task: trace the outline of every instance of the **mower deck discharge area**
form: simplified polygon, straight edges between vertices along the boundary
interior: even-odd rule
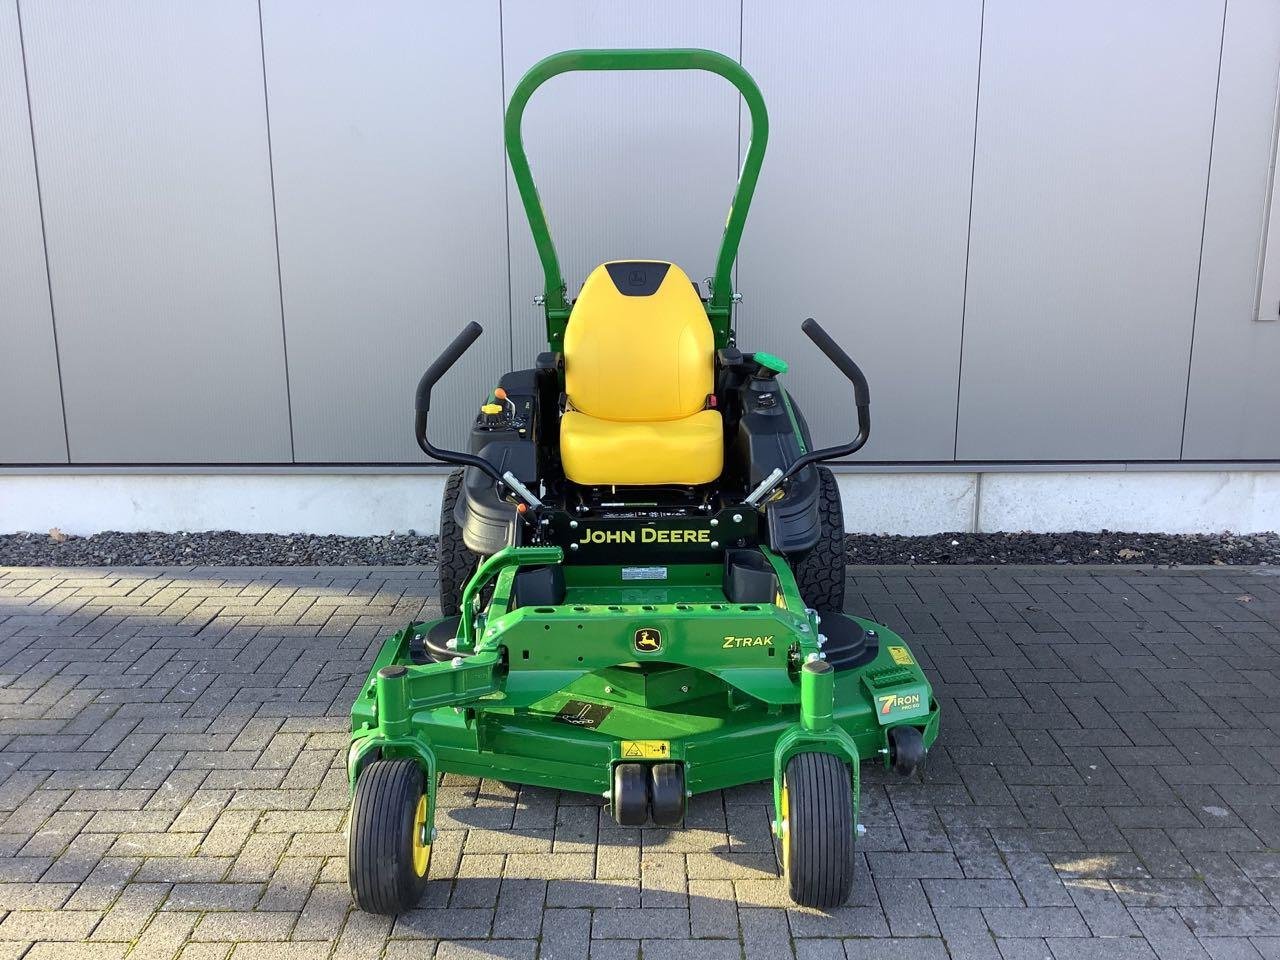
[[[851,891],[861,761],[875,758],[905,776],[917,769],[938,732],[938,710],[915,656],[903,640],[883,626],[844,614],[843,523],[835,477],[819,463],[856,452],[869,434],[869,393],[858,365],[811,319],[801,328],[852,385],[858,434],[848,443],[815,450],[799,405],[778,382],[788,365],[770,354],[740,352],[733,333],[731,271],[767,137],[767,116],[757,87],[737,63],[707,50],[569,51],[538,63],[516,88],[507,117],[507,149],[543,264],[548,345],[533,369],[505,374],[480,407],[466,453],[433,447],[425,432],[432,388],[482,332],[473,322],[446,349],[418,384],[415,431],[424,452],[458,466],[446,485],[440,537],[441,619],[410,624],[385,641],[352,710],[349,882],[359,907],[392,914],[417,902],[428,873],[439,773],[449,772],[600,795],[621,825],[679,826],[691,795],[772,779],[779,859],[795,901],[824,908],[844,902]],[[676,265],[655,260],[601,265],[569,301],[520,139],[521,112],[537,85],[566,70],[704,69],[735,82],[752,113],[752,138],[710,289],[704,294]]]

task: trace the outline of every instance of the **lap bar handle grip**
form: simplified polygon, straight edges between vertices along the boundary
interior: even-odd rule
[[[429,411],[431,392],[434,386],[482,334],[484,330],[478,322],[469,322],[422,375],[417,386],[415,401],[415,411],[420,414],[425,414]]]
[[[483,332],[481,325],[473,321],[462,330],[428,368],[422,376],[417,386],[415,398],[415,437],[419,447],[429,456],[441,461],[480,469],[498,483],[505,482],[502,473],[485,459],[466,452],[448,450],[434,446],[427,437],[427,424],[432,388],[458,360]]]
[[[865,376],[854,360],[844,351],[816,320],[809,318],[801,324],[801,329],[810,339],[853,385],[856,405],[859,409],[860,427],[863,408],[869,408],[869,388]]]
[[[847,443],[812,451],[800,457],[788,467],[782,479],[787,479],[812,463],[846,457],[860,449],[865,443],[870,434],[869,389],[865,376],[854,360],[844,351],[816,320],[809,318],[801,324],[801,329],[840,371],[853,386],[858,425],[858,433]]]

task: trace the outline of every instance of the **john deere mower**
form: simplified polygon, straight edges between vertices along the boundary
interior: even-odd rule
[[[850,896],[858,819],[860,761],[876,758],[903,776],[913,773],[938,733],[938,712],[930,687],[907,644],[885,627],[845,613],[842,501],[825,462],[855,453],[869,437],[869,391],[858,364],[811,318],[800,328],[851,385],[858,432],[848,443],[816,449],[800,408],[780,382],[788,364],[768,352],[743,352],[735,342],[732,270],[767,143],[767,114],[760,90],[741,65],[713,51],[675,50],[571,50],[538,62],[517,85],[505,117],[506,149],[545,275],[544,308],[548,346],[531,368],[503,374],[475,416],[467,452],[437,448],[426,435],[432,391],[483,330],[470,322],[427,370],[417,387],[415,433],[425,454],[456,467],[445,487],[439,548],[441,618],[411,623],[385,641],[351,712],[349,882],[356,904],[369,912],[394,913],[415,904],[427,880],[440,772],[597,794],[622,826],[678,827],[693,795],[771,778],[774,798],[773,831],[791,897],[799,904],[829,908]],[[672,262],[648,260],[608,262],[593,270],[570,300],[521,138],[522,113],[537,87],[565,71],[704,70],[733,82],[751,111],[752,133],[715,267],[704,290]]]

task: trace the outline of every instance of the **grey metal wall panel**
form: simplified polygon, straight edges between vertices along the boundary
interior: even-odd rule
[[[854,431],[849,390],[823,356],[797,330],[804,317],[813,315],[855,356],[871,382],[875,428],[859,459],[951,459],[953,451],[981,11],[981,0],[896,4],[773,3],[749,0],[744,7],[743,62],[762,86],[771,116],[770,146],[739,263],[738,285],[744,296],[738,323],[741,344],[782,353],[793,366],[785,381],[801,402],[819,444],[848,439]]]
[[[701,72],[567,74],[551,80],[535,94],[523,117],[527,151],[572,296],[593,267],[609,259],[646,258],[672,260],[698,280],[711,274],[737,171],[738,93],[725,79]],[[646,3],[520,0],[503,4],[503,28],[506,95],[530,66],[552,52],[579,47],[706,47],[738,58],[740,13],[739,0],[689,4],[666,0]],[[509,189],[513,346],[518,363],[525,363],[546,346],[544,323],[531,298],[543,290],[542,275],[519,197],[512,181]]]
[[[16,2],[0,2],[0,463],[62,463],[67,457],[54,335],[50,305]]]
[[[1193,0],[1061,0],[1040,3],[986,0],[957,451],[961,459],[1177,459],[1179,452],[1223,13],[1222,4]]]
[[[772,142],[739,268],[741,341],[783,354],[820,440],[837,439],[850,429],[845,389],[797,330],[802,316],[817,315],[868,369],[877,421],[866,461],[1280,458],[1280,322],[1253,322],[1280,69],[1280,10],[1272,0],[985,0],[902,5],[710,0],[705,4],[511,0],[448,6],[393,0],[262,0],[263,51],[257,2],[27,0],[22,10],[33,109],[29,118],[15,0],[0,0],[0,447],[0,464],[66,460],[58,366],[61,362],[72,463],[358,461],[418,461],[409,430],[409,396],[420,369],[468,319],[487,330],[440,395],[437,440],[459,442],[473,404],[501,369],[527,364],[542,345],[541,274],[500,143],[503,103],[526,68],[549,52],[577,46],[708,46],[742,59],[762,84],[773,119]],[[538,93],[526,115],[530,155],[572,292],[595,264],[614,257],[670,257],[699,279],[711,270],[749,121],[729,84],[711,75],[560,76]]]
[[[1183,456],[1188,459],[1280,458],[1280,318],[1265,322],[1254,321],[1259,246],[1264,226],[1276,117],[1277,76],[1280,71],[1280,6],[1271,0],[1229,0],[1224,40],[1187,407]],[[1280,256],[1280,232],[1273,228],[1268,239],[1268,259]],[[1274,316],[1275,303],[1267,304]]]
[[[296,457],[300,461],[422,461],[412,434],[412,397],[418,377],[447,341],[472,319],[484,325],[485,334],[443,383],[432,409],[432,440],[461,445],[477,403],[510,363],[499,9],[496,2],[462,5],[346,0],[267,0],[263,6],[263,26]]]
[[[257,6],[252,0],[213,4],[134,0],[88,4],[47,0],[23,5],[27,59],[72,461],[220,462],[289,461],[290,451]]]

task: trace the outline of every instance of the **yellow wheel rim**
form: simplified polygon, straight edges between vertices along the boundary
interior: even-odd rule
[[[427,821],[427,797],[424,793],[420,798],[416,809],[412,831],[412,843],[413,865],[416,875],[420,877],[425,876],[430,861],[431,845],[427,837],[429,828]]]
[[[785,873],[789,873],[791,857],[790,841],[789,806],[789,792],[785,777],[780,793],[779,809],[780,827],[779,837],[781,848],[782,864]]]

